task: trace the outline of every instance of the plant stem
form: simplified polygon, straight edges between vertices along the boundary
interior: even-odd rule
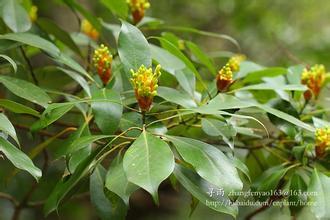
[[[142,110],[141,113],[142,117],[142,121],[143,127],[145,127],[146,121],[146,112]]]
[[[30,74],[33,80],[34,84],[38,86],[38,84],[39,84],[34,72],[32,65],[24,50],[22,46],[19,47],[24,59],[26,62],[29,68]]]

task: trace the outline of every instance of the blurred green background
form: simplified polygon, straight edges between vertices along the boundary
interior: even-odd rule
[[[238,41],[242,49],[242,53],[246,54],[249,59],[257,63],[270,66],[291,65],[299,63],[308,64],[322,63],[326,65],[330,62],[330,53],[328,53],[330,46],[330,2],[326,0],[310,1],[312,0],[278,0],[274,1],[262,0],[150,0],[151,4],[151,9],[147,11],[147,16],[158,18],[162,20],[169,25],[192,27],[202,30],[214,32],[229,35]],[[78,26],[76,20],[68,8],[66,8],[60,0],[51,1],[40,0],[34,1],[40,8],[39,13],[43,16],[50,17],[56,20],[68,31],[78,30]],[[206,37],[201,37],[197,38],[194,34],[189,35],[185,34],[184,36],[195,41],[211,54],[215,52],[226,50],[237,52],[232,44],[222,40]],[[111,12],[106,9],[99,1],[85,0],[78,0],[97,16],[101,17],[107,22],[118,22],[111,16]]]

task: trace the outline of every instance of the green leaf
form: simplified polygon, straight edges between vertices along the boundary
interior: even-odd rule
[[[205,133],[211,136],[217,136],[215,137],[221,136],[224,142],[232,149],[234,149],[233,137],[237,134],[236,133],[233,127],[230,125],[226,123],[216,119],[207,118],[203,118],[202,121],[202,128]]]
[[[196,171],[201,177],[220,188],[224,189],[227,194],[231,191],[237,191],[242,189],[243,185],[238,175],[238,173],[235,167],[232,163],[220,150],[213,146],[200,141],[188,138],[173,136],[166,136],[165,137],[174,144],[179,153],[185,161],[192,165]]]
[[[107,138],[112,137],[108,135],[92,135],[90,136],[86,136],[80,137],[76,139],[66,148],[66,153],[64,154],[69,154],[80,150],[85,147],[91,144],[96,141]]]
[[[194,97],[195,85],[195,78],[194,74],[191,70],[187,68],[185,63],[183,62],[177,57],[171,54],[171,53],[164,49],[151,44],[150,46],[152,58],[158,62],[164,70],[176,77],[177,80],[182,88],[189,93],[191,97]]]
[[[73,51],[82,56],[81,52],[79,48],[68,33],[58,26],[56,23],[49,19],[45,18],[38,18],[37,23],[40,27],[41,29],[47,33],[52,35],[67,46]]]
[[[261,70],[248,73],[243,80],[244,83],[250,83],[259,82],[265,77],[273,77],[285,74],[287,73],[287,69],[280,67],[271,67],[273,68],[268,68]]]
[[[90,136],[89,129],[88,130],[89,121],[85,121],[85,122],[81,124],[79,128],[71,134],[70,133],[69,137],[64,140],[61,145],[56,148],[54,157],[55,159],[59,159],[62,156],[64,156],[68,154],[68,151],[72,150],[71,145],[82,136]],[[85,146],[87,145],[83,146],[81,147],[83,148],[87,147]]]
[[[259,192],[270,192],[271,190],[275,190],[277,186],[278,186],[280,181],[284,176],[292,167],[286,167],[286,168],[281,165],[274,167],[272,167],[267,170],[261,175],[257,178],[251,187],[252,187],[254,191]],[[263,195],[257,196],[260,201],[264,201],[269,197],[269,193],[267,196]]]
[[[296,173],[294,173],[291,178],[290,181],[290,192],[301,192],[298,194],[293,193],[289,194],[288,202],[295,205],[291,205],[290,208],[291,213],[296,213],[302,209],[303,207],[302,203],[303,204],[306,204],[307,200],[307,196],[303,194],[307,191],[307,186],[306,184],[300,175]]]
[[[15,73],[17,72],[17,66],[14,60],[13,60],[8,56],[1,54],[0,53],[0,58],[2,58],[6,60],[11,64],[13,68]]]
[[[196,96],[195,95],[195,89],[196,79],[194,74],[188,67],[185,68],[181,70],[176,70],[175,72],[175,76],[181,87],[192,97]]]
[[[330,177],[329,177],[324,174],[320,172],[315,168],[314,169],[313,174],[312,174],[308,188],[308,191],[310,195],[309,197],[309,201],[314,204],[311,207],[312,212],[313,212],[317,219],[330,219]]]
[[[238,79],[243,78],[249,74],[249,73],[261,70],[265,68],[261,66],[260,65],[250,61],[243,61],[240,65],[240,70],[234,75],[234,79]]]
[[[48,106],[41,116],[41,118],[32,125],[31,130],[34,132],[44,128],[48,126],[60,118],[74,107],[74,104],[72,103],[53,103]]]
[[[238,98],[237,97],[224,94],[219,94],[214,98],[206,105],[201,106],[198,108],[194,109],[194,111],[205,114],[212,114],[216,115],[220,114],[219,110],[232,109],[236,109],[252,107],[256,107],[261,109],[279,118],[289,122],[297,126],[312,132],[316,131],[315,130],[315,128],[310,125],[305,123],[294,117],[286,113],[273,108],[267,105],[258,104],[253,101],[245,100],[245,101]]]
[[[161,65],[162,69],[163,69],[175,76],[175,71],[184,69],[186,66],[180,59],[173,55],[169,52],[160,47],[150,44],[151,55],[154,60],[155,60]]]
[[[178,80],[184,89],[192,96],[194,96],[195,86],[195,76],[201,82],[203,82],[203,80],[192,62],[174,45],[170,42],[164,38],[158,37],[152,37],[160,41],[162,47],[185,63],[186,67],[185,69],[179,70],[176,71],[176,76]],[[186,86],[184,86],[184,81],[186,81]]]
[[[141,135],[134,142],[125,153],[123,161],[123,166],[128,180],[133,183],[141,187],[150,193],[153,197],[155,202],[158,204],[158,187],[162,181],[166,179],[173,172],[174,166],[174,157],[172,152],[168,145],[163,141],[157,137],[150,134],[145,131],[143,131]]]
[[[0,151],[11,161],[13,165],[19,169],[20,169],[24,170],[28,172],[37,180],[42,176],[42,173],[40,169],[35,166],[30,158],[25,154],[13,145],[1,137],[0,138]]]
[[[295,65],[297,66],[292,66],[288,68],[287,78],[289,83],[292,84],[297,84],[301,83],[301,75],[303,71],[303,69],[306,67],[303,65]]]
[[[95,121],[98,126],[104,134],[113,134],[117,129],[119,125],[120,119],[122,115],[123,109],[120,96],[116,91],[103,88],[105,89],[98,90],[92,94],[92,104],[91,104],[95,117]]]
[[[9,34],[1,35],[0,34],[0,39],[3,39],[10,40],[18,42],[34,47],[38,48],[47,52],[53,56],[57,56],[60,54],[60,50],[53,44],[50,42],[36,35],[29,33],[7,33]]]
[[[132,25],[124,21],[122,21],[121,31],[119,35],[118,44],[118,50],[119,56],[125,67],[128,71],[132,69],[137,70],[142,64],[146,67],[151,67],[151,54],[148,42],[147,41],[142,33],[139,29]]]
[[[262,84],[257,84],[243,87],[236,90],[234,91],[252,90],[275,90],[292,91],[306,91],[307,89],[308,88],[304,85],[299,84],[295,85],[278,85],[267,83],[260,83]]]
[[[60,70],[65,73],[73,79],[81,86],[88,96],[91,96],[91,92],[87,81],[80,75],[73,71],[68,70],[61,68],[57,68]]]
[[[126,1],[127,0],[114,0],[116,1],[110,0],[101,0],[101,3],[105,5],[112,13],[119,16],[120,18],[125,19],[127,18],[128,14],[128,5]]]
[[[142,119],[140,114],[137,112],[125,112],[121,118],[119,127],[123,132],[131,127],[142,127],[143,125]],[[127,136],[132,137],[138,137],[142,131],[135,129],[126,133]]]
[[[90,177],[90,192],[91,202],[96,209],[98,216],[102,219],[109,219],[111,215],[111,204],[109,200],[107,198],[104,193],[104,185],[105,169],[100,165],[98,165],[94,170],[93,174]]]
[[[239,52],[241,50],[239,45],[237,41],[231,37],[227,35],[215,33],[213,32],[202,31],[194,28],[189,27],[171,26],[164,26],[162,28],[174,31],[185,32],[189,33],[193,33],[199,35],[216,38],[226,40],[230,42],[237,47],[237,48]]]
[[[75,60],[68,56],[62,53],[58,56],[55,56],[54,59],[57,63],[58,62],[62,63],[74,70],[81,74],[93,82],[94,80],[80,64],[75,61]]]
[[[95,168],[96,162],[95,164],[95,159],[97,156],[102,150],[102,148],[99,148],[93,152],[86,158],[82,160],[82,162],[78,165],[73,174],[69,176],[66,180],[60,180],[47,199],[44,208],[44,212],[46,216],[55,210],[56,210],[59,204],[68,193],[78,184],[80,180],[88,174],[90,170],[92,170],[94,166]]]
[[[246,101],[241,100],[234,96],[223,94],[220,93],[214,98],[206,105],[203,105],[195,110],[201,113],[205,113],[207,114],[209,113],[213,114],[212,113],[218,114],[218,110],[234,109],[241,108],[245,108],[254,106],[254,104]]]
[[[258,108],[262,109],[267,112],[274,115],[279,118],[287,121],[297,126],[305,129],[311,132],[315,132],[315,128],[310,125],[305,123],[294,117],[284,112],[278,110],[266,105],[257,105]]]
[[[109,199],[107,193],[105,188],[104,190],[104,183],[106,174],[106,170],[100,165],[98,165],[95,169],[93,173],[90,178],[90,192],[91,202],[95,208],[99,217],[104,220],[111,219],[124,219],[126,215],[127,209],[123,203],[120,198],[116,199]],[[118,206],[122,206],[124,208],[119,209],[118,210]]]
[[[139,188],[135,185],[128,181],[124,170],[122,157],[119,153],[111,164],[106,177],[106,181],[105,186],[111,191],[115,193],[128,205],[129,203],[129,198],[132,193]]]
[[[14,32],[23,32],[27,31],[32,27],[31,22],[28,14],[25,9],[21,6],[17,0],[6,0],[4,5],[2,9],[2,13],[3,20],[8,27]]]
[[[32,115],[38,117],[40,116],[40,113],[37,111],[31,108],[26,106],[19,103],[17,103],[13,101],[5,99],[0,99],[0,106],[9,110],[15,113],[22,114],[27,114]]]
[[[2,113],[0,113],[0,131],[2,131],[9,135],[10,136],[15,140],[18,145],[19,143],[14,126],[12,124],[8,118]]]
[[[232,160],[236,168],[240,170],[242,172],[243,172],[250,182],[251,182],[250,173],[249,169],[248,168],[241,160],[236,157],[231,157]]]
[[[29,101],[33,102],[40,105],[44,107],[47,107],[49,102],[51,102],[51,100],[49,96],[40,88],[31,83],[24,80],[2,75],[0,75],[0,83],[3,83],[5,87],[9,90],[14,94]]]
[[[61,53],[59,49],[52,43],[36,35],[29,33],[8,33],[10,34],[0,35],[0,39],[5,39],[14,41],[22,43],[42,50],[48,53],[53,57],[56,62],[59,62],[64,64],[86,77],[93,81],[94,81],[86,71],[83,67],[74,60],[65,54]]]
[[[314,117],[312,117],[313,123],[316,128],[319,128],[330,127],[330,122]]]
[[[186,44],[189,49],[194,56],[205,66],[206,66],[212,75],[216,75],[217,73],[217,71],[212,60],[199,48],[196,44],[190,41],[187,41]]]
[[[215,186],[202,179],[197,175],[188,169],[177,165],[174,170],[174,174],[177,179],[181,184],[188,191],[202,203],[208,207],[218,212],[229,214],[235,218],[238,213],[238,207],[234,205],[231,205],[229,198],[224,195],[222,195],[216,193],[219,189]]]
[[[191,99],[189,95],[186,93],[181,92],[175,89],[174,89],[167,87],[158,87],[157,94],[159,96],[168,101],[182,106],[182,107],[189,108],[193,108],[197,107],[197,105],[195,101]]]

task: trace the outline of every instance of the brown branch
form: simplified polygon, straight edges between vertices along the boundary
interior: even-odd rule
[[[53,134],[53,133],[42,130],[41,130],[37,132],[39,135],[48,137],[52,137],[56,135],[57,134]],[[15,124],[14,123],[14,127],[22,130],[30,131],[30,127],[25,125]],[[67,135],[64,136],[64,135],[57,138],[62,139],[66,139],[67,137]]]
[[[5,199],[11,202],[15,207],[18,206],[19,202],[12,196],[8,194],[1,192],[0,193],[0,199]]]

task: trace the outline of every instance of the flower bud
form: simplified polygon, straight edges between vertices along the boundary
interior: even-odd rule
[[[318,97],[324,83],[326,74],[325,68],[323,65],[319,65],[317,64],[310,68],[311,69],[305,68],[303,71],[301,78],[301,83],[307,86],[309,90],[305,91],[304,96],[305,100],[310,100],[313,95],[316,99]]]
[[[31,22],[35,22],[37,20],[38,16],[37,11],[38,13],[38,7],[34,5],[32,5],[29,10],[28,15],[29,13],[29,17]]]
[[[238,55],[231,57],[224,67],[221,68],[218,73],[216,79],[217,88],[219,92],[226,92],[230,86],[233,82],[233,73],[239,71],[241,62],[246,59],[244,55]]]
[[[227,90],[233,81],[233,73],[229,65],[230,64],[226,64],[219,72],[217,75],[216,81],[218,90],[219,92],[223,92],[227,91]]]
[[[133,19],[133,22],[136,24],[142,20],[145,14],[145,10],[149,8],[150,6],[150,2],[149,4],[148,0],[127,0],[128,5],[129,4]]]
[[[98,74],[104,85],[107,85],[109,82],[111,78],[112,68],[112,58],[113,58],[108,48],[102,44],[101,44],[99,48],[94,51],[93,59],[93,63],[95,68],[96,69]]]
[[[100,34],[99,33],[92,25],[88,20],[84,19],[83,21],[82,19],[81,27],[81,31],[89,37],[94,40],[98,40]]]
[[[315,152],[317,157],[320,158],[324,157],[328,148],[330,148],[330,127],[325,127],[327,128],[321,128],[316,130],[315,136],[316,140]]]
[[[148,69],[143,65],[141,65],[141,66],[135,73],[133,69],[131,72],[132,76],[131,80],[135,93],[136,98],[138,102],[140,109],[145,112],[149,110],[152,103],[153,99],[157,94],[158,82],[158,78],[159,78],[161,74],[160,70],[162,66],[158,65],[157,66],[153,73],[152,68],[148,68]]]

